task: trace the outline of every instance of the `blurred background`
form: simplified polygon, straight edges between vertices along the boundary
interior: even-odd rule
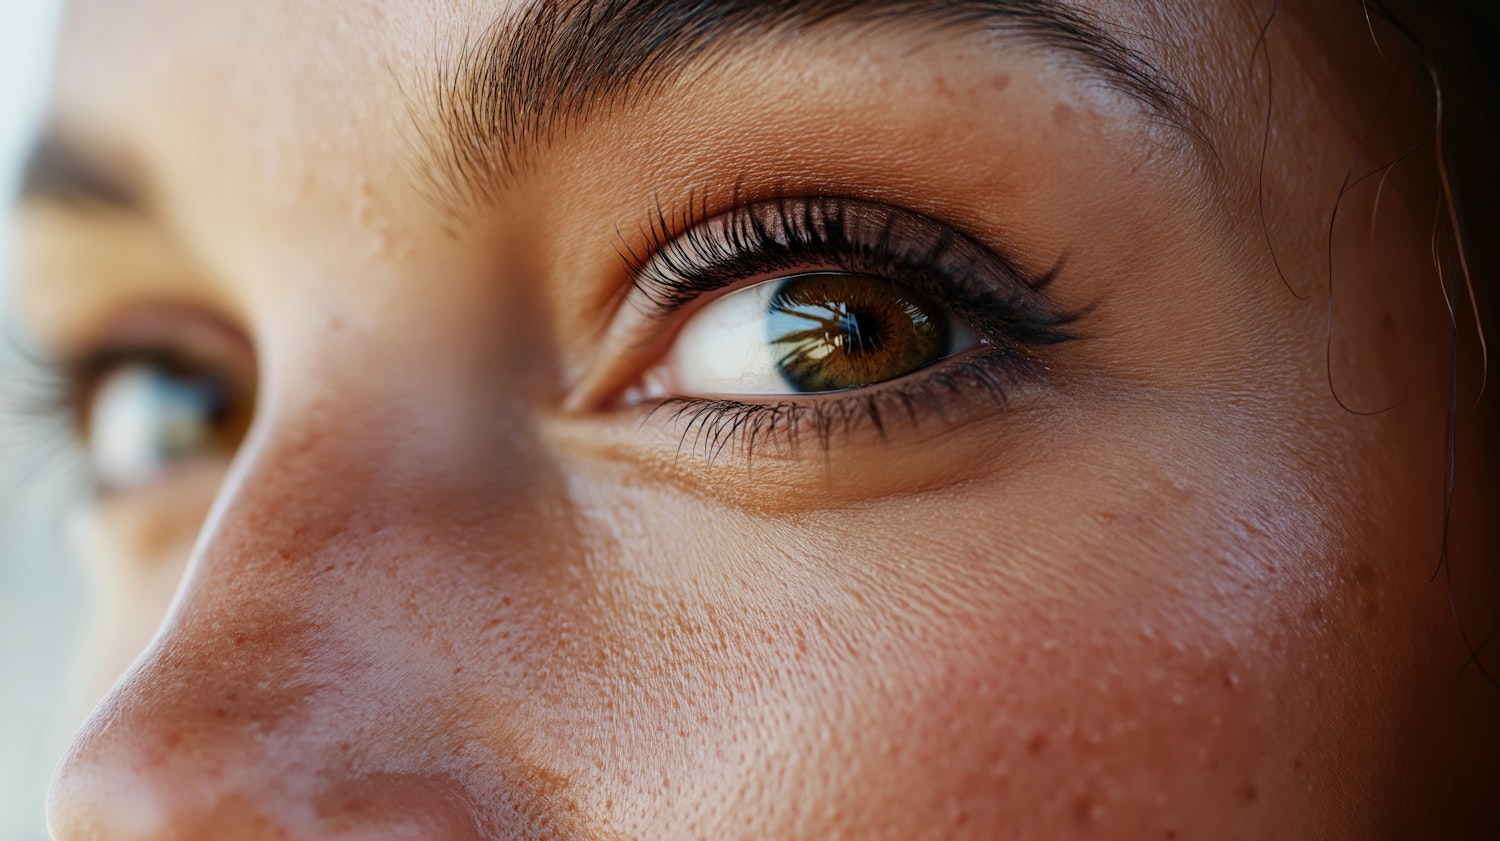
[[[33,394],[19,361],[24,344],[15,325],[13,225],[10,216],[20,160],[37,125],[45,94],[59,7],[59,0],[0,0],[0,224],[0,426],[0,841],[40,841],[46,837],[41,809],[48,776],[72,729],[62,698],[69,676],[70,655],[83,604],[79,574],[63,549],[63,496],[69,483],[56,464],[55,438],[25,427],[25,401]]]

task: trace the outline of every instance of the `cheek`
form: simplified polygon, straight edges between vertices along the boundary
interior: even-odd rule
[[[797,781],[767,800],[793,825],[812,821],[824,835],[868,836],[895,825],[901,837],[992,837],[997,827],[1010,827],[1021,837],[1060,837],[1109,830],[1131,837],[1201,836],[1228,822],[1256,837],[1260,821],[1318,825],[1317,815],[1304,815],[1311,760],[1301,754],[1315,736],[1312,728],[1299,733],[1286,709],[1284,665],[1245,657],[1229,648],[1176,643],[1142,634],[1138,614],[1112,611],[1109,605],[1083,605],[1017,629],[1014,616],[933,619],[925,637],[893,644],[878,663],[829,665],[843,680],[828,682],[829,693],[812,701],[786,755],[795,771],[784,777],[768,764],[761,779]]]
[[[1080,605],[1015,627],[1015,616],[938,620],[930,633],[946,645],[910,645],[855,697],[859,712],[816,740],[804,774],[824,774],[826,807],[822,820],[862,835],[893,824],[903,827],[902,836],[991,837],[997,827],[1008,827],[1020,837],[1066,837],[1108,830],[1129,837],[1170,837],[1175,831],[1196,835],[1224,823],[1254,827],[1257,801],[1266,796],[1285,818],[1290,800],[1276,796],[1292,763],[1276,734],[1277,704],[1267,686],[1279,678],[1228,650],[1178,644],[1142,633],[1140,617],[1105,605]],[[850,775],[828,780],[829,769],[848,769]]]
[[[1376,793],[1389,748],[1361,737],[1365,724],[1393,715],[1385,705],[1407,673],[1388,664],[1372,669],[1347,651],[1351,625],[1367,620],[1371,597],[1337,581],[1347,562],[1316,518],[1283,513],[1265,487],[1241,472],[1232,487],[1188,487],[1164,474],[1123,498],[1085,480],[1063,483],[1077,491],[1049,517],[1044,506],[995,492],[863,512],[844,511],[770,527],[752,517],[709,512],[690,502],[641,508],[684,510],[681,521],[661,521],[611,548],[630,607],[599,629],[618,652],[605,668],[620,688],[596,728],[608,733],[620,764],[606,773],[653,780],[636,803],[648,815],[667,780],[672,804],[704,804],[699,820],[724,829],[754,827],[764,837],[1008,837],[1068,837],[1106,830],[1129,837],[1224,837],[1226,823],[1249,839],[1294,829],[1310,838],[1327,834],[1352,800]],[[682,556],[692,533],[702,554]]]
[[[184,607],[136,686],[159,714],[149,724],[168,757],[178,756],[195,708],[214,756],[253,757],[302,788],[324,786],[342,815],[341,784],[383,766],[467,794],[463,808],[490,815],[584,815],[643,837],[1064,837],[1103,832],[1129,837],[1261,837],[1333,837],[1333,821],[1379,810],[1394,754],[1370,733],[1396,733],[1421,714],[1401,696],[1419,652],[1381,648],[1383,640],[1413,637],[1386,563],[1411,547],[1357,532],[1294,492],[1302,465],[1228,464],[1202,455],[1225,450],[1187,435],[1162,435],[1199,459],[1191,471],[1154,450],[1089,434],[1086,446],[1060,436],[1057,459],[959,489],[814,513],[761,515],[653,486],[629,487],[514,457],[475,459],[310,459],[297,441],[249,479],[188,584]],[[283,734],[275,743],[233,744],[225,720]]]
[[[867,836],[897,826],[901,837],[992,837],[997,827],[1009,827],[1021,837],[1064,837],[1088,830],[1164,833],[1212,829],[1225,819],[1251,827],[1260,798],[1288,805],[1277,789],[1289,783],[1300,740],[1280,731],[1287,668],[1262,645],[1235,644],[1247,629],[1186,621],[1202,607],[1175,587],[1117,580],[1104,587],[1081,586],[1064,599],[1040,592],[1023,581],[980,576],[969,587],[905,589],[912,601],[869,599],[865,613],[826,620],[856,644],[824,647],[791,726],[785,755],[759,769],[766,780],[787,779],[789,787],[764,800],[793,825],[811,822],[825,835]],[[1116,557],[1114,563],[1148,567],[1152,559]],[[786,763],[796,770],[782,777],[776,765]]]

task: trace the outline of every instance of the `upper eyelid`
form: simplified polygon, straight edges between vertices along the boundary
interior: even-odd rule
[[[256,385],[260,367],[254,343],[236,324],[205,308],[176,305],[159,305],[138,308],[121,314],[106,330],[92,338],[88,344],[56,358],[55,366],[70,391],[69,402],[76,413],[82,397],[100,379],[119,366],[144,359],[183,371],[214,370],[233,377],[251,389]]]

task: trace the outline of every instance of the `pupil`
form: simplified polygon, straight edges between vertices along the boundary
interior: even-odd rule
[[[841,325],[842,329],[841,343],[844,353],[852,355],[861,355],[877,352],[883,344],[881,334],[882,324],[878,318],[867,312],[845,312]]]

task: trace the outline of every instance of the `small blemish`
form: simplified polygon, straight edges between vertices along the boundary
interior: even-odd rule
[[[1374,578],[1374,568],[1367,562],[1359,562],[1353,570],[1352,582],[1356,587],[1363,588],[1370,586]]]
[[[1052,110],[1053,121],[1060,125],[1064,125],[1071,121],[1074,115],[1073,109],[1069,106],[1062,103],[1057,103]]]
[[[1011,84],[1011,78],[1009,74],[1001,74],[993,78],[992,82],[992,86],[996,92],[1003,92],[1009,88]]]

